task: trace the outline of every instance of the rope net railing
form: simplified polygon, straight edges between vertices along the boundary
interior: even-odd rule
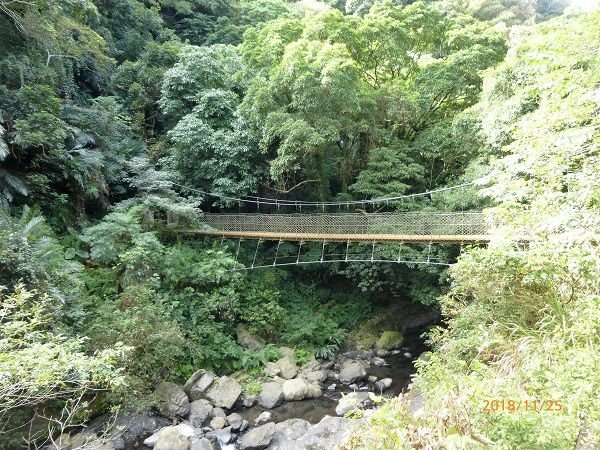
[[[296,214],[261,214],[257,213],[221,214],[205,213],[201,219],[209,228],[198,232],[206,234],[226,233],[230,235],[237,233],[242,236],[246,233],[281,235],[308,235],[329,236],[344,235],[359,236],[363,235],[400,236],[415,236],[432,237],[436,236],[479,237],[486,236],[489,228],[483,213],[470,211],[468,212],[415,212],[393,213],[347,213],[325,214],[318,213]]]

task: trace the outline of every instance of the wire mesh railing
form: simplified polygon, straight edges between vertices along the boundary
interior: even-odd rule
[[[217,214],[208,213],[203,215],[202,221],[216,233],[223,232],[291,234],[346,235],[382,235],[455,236],[485,236],[489,228],[483,213],[472,211],[466,212],[415,212],[393,213],[348,213],[326,214],[317,213],[303,214],[261,214],[257,213]]]

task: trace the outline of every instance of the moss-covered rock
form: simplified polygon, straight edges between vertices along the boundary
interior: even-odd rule
[[[403,334],[397,331],[384,331],[377,341],[376,346],[377,349],[389,350],[393,350],[401,347],[402,343],[404,342],[404,338]]]

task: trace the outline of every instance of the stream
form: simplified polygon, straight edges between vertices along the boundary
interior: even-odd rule
[[[248,408],[242,408],[235,411],[251,423],[263,412],[267,411],[271,412],[273,421],[277,423],[294,418],[304,419],[312,424],[316,424],[325,416],[336,416],[335,408],[341,396],[354,390],[334,380],[328,380],[325,385],[337,384],[335,390],[324,390],[321,397],[292,402],[286,402],[281,405],[269,410],[258,405]],[[390,378],[394,381],[392,386],[383,392],[383,397],[392,397],[397,396],[404,391],[410,382],[410,377],[415,371],[413,361],[423,352],[428,350],[421,336],[423,330],[405,334],[405,341],[401,350],[395,352],[391,355],[384,358],[388,365],[384,366],[371,365],[366,371],[369,376],[375,376],[379,379]],[[362,381],[359,385],[359,391],[371,391],[379,394],[373,384]],[[406,352],[410,353],[410,357],[405,356]]]

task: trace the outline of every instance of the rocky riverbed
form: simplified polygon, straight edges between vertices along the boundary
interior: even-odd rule
[[[387,331],[381,334],[373,350],[343,352],[333,361],[311,360],[300,367],[296,365],[292,349],[281,347],[282,358],[265,366],[265,378],[258,395],[247,395],[235,376],[217,376],[204,370],[197,370],[182,387],[166,381],[157,386],[155,395],[158,400],[160,414],[154,417],[136,415],[119,417],[108,430],[105,418],[99,418],[83,432],[70,439],[67,448],[80,448],[85,441],[90,443],[84,448],[94,450],[119,450],[142,449],[167,450],[191,450],[316,449],[329,449],[345,439],[359,419],[366,410],[376,407],[381,396],[397,395],[405,389],[414,370],[413,360],[426,349],[415,333],[406,338],[396,331]]]

